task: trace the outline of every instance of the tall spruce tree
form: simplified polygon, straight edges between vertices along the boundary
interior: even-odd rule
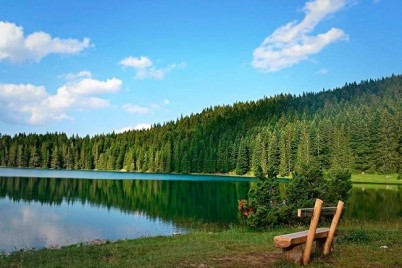
[[[242,139],[240,143],[237,159],[236,168],[236,174],[241,175],[242,175],[246,174],[249,170],[250,157],[249,153],[249,149],[244,139]]]
[[[399,145],[398,142],[398,135],[395,121],[393,116],[386,110],[382,108],[381,112],[381,116],[380,129],[379,135],[380,141],[378,145],[378,170],[382,173],[393,173],[398,171],[398,157],[399,159],[398,150]]]

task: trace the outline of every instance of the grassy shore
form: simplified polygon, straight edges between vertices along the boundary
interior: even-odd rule
[[[293,228],[284,228],[263,232],[258,232],[236,227],[219,230],[209,228],[181,235],[120,241],[102,244],[86,245],[74,245],[57,249],[46,249],[34,251],[17,252],[7,256],[0,256],[0,267],[296,267],[281,260],[281,251],[273,246],[273,237],[276,235],[301,230],[307,227]],[[385,223],[341,222],[340,228],[340,234],[337,238],[334,252],[327,257],[313,256],[310,267],[401,267],[402,238],[401,221]]]
[[[398,184],[402,185],[402,181],[400,178],[398,181],[398,174],[368,174],[362,173],[360,174],[353,174],[351,180],[352,178],[352,182],[357,183],[373,183],[392,184]]]
[[[351,179],[353,183],[360,183],[371,184],[369,183],[378,184],[385,184],[402,185],[402,179],[398,179],[398,175],[397,173],[389,174],[375,174],[363,173],[359,173],[357,174],[352,174]],[[245,177],[249,178],[250,177],[254,178],[254,176],[253,172],[250,172],[245,175],[239,177]],[[239,176],[234,173],[231,173],[227,174],[220,174],[218,175],[233,176]],[[291,179],[291,177],[282,177],[282,179]]]
[[[376,184],[382,184],[401,185],[402,187],[402,180],[398,178],[398,174],[394,173],[395,174],[374,174],[360,173],[358,174],[352,174],[351,179],[352,183],[358,183],[371,184],[369,183]],[[287,178],[290,179],[292,178]]]

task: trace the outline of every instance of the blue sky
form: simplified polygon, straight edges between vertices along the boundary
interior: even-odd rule
[[[152,124],[174,120],[182,115],[201,112],[203,108],[240,101],[254,100],[284,92],[295,94],[335,88],[350,82],[402,73],[402,3],[398,0],[325,0],[295,1],[258,0],[220,1],[205,0],[145,1],[60,1],[44,0],[30,1],[4,0],[0,9],[0,134],[63,132],[69,134],[90,135],[134,129],[147,128]]]

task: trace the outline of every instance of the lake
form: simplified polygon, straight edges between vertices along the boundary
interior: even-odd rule
[[[9,252],[21,249],[56,247],[77,243],[83,243],[97,239],[108,240],[126,239],[184,233],[193,230],[198,224],[207,223],[225,225],[237,222],[237,201],[246,197],[250,186],[251,179],[223,176],[178,175],[162,174],[145,174],[116,172],[48,170],[0,168],[0,252]],[[350,199],[346,205],[345,218],[373,220],[388,220],[402,217],[402,200],[400,186],[354,185]]]

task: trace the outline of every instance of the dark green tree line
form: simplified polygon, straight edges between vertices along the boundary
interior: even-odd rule
[[[66,169],[123,170],[140,172],[193,173],[232,173],[243,174],[254,172],[259,165],[265,174],[270,168],[283,176],[299,171],[303,164],[312,162],[325,170],[347,168],[355,172],[376,172],[387,173],[402,172],[402,75],[392,77],[347,84],[343,87],[316,93],[304,93],[298,96],[283,94],[260,100],[206,108],[201,113],[184,116],[177,120],[155,125],[150,130],[131,131],[119,134],[115,133],[81,137],[74,135],[70,137],[63,133],[0,135],[0,166],[19,167]]]

